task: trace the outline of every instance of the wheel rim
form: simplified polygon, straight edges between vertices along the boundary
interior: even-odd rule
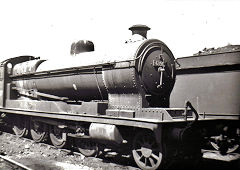
[[[64,130],[59,128],[56,126],[51,126],[50,129],[50,139],[53,145],[58,148],[63,148],[66,144],[66,139],[63,138],[64,134],[65,134]]]
[[[133,153],[133,157],[137,165],[142,169],[152,170],[153,169],[157,169],[160,165],[162,161],[162,154],[159,150],[159,148],[152,134],[144,134],[143,132],[136,135],[134,140],[133,142],[133,146],[134,148],[132,152]]]
[[[98,151],[98,147],[96,143],[90,140],[84,139],[76,139],[76,144],[79,151],[81,153],[85,156],[89,157],[92,156],[97,156]]]
[[[13,128],[12,128],[15,134],[20,137],[24,137],[27,136],[28,132],[28,129],[29,125],[28,120],[24,120],[23,118],[17,117],[16,116],[15,124],[14,122]]]
[[[227,149],[226,153],[230,153],[234,152],[239,148],[239,144],[230,144],[231,147]],[[216,142],[212,142],[211,140],[210,144],[214,147],[213,148],[219,151],[220,149],[220,147],[218,143]]]
[[[35,142],[43,142],[47,140],[47,134],[48,136],[47,130],[47,126],[45,124],[35,121],[31,121],[30,128],[31,130],[30,131],[32,138]]]

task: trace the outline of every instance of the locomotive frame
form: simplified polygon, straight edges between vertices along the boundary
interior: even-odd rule
[[[19,136],[26,136],[30,131],[33,139],[39,142],[46,140],[46,134],[49,133],[52,135],[52,142],[54,146],[61,148],[65,145],[68,138],[85,139],[91,138],[87,135],[82,135],[83,132],[77,133],[82,127],[80,126],[87,126],[89,129],[90,123],[94,123],[105,126],[110,125],[112,126],[106,128],[118,128],[120,132],[114,132],[113,137],[107,137],[95,134],[94,139],[98,141],[107,141],[114,144],[122,145],[128,142],[131,144],[133,139],[128,139],[134,132],[138,132],[137,138],[143,137],[148,140],[154,136],[159,147],[162,145],[162,130],[165,125],[170,123],[174,123],[179,125],[172,125],[166,129],[176,128],[180,130],[185,128],[189,121],[194,120],[192,111],[188,109],[186,114],[186,108],[140,108],[128,110],[120,109],[110,109],[106,111],[107,107],[107,101],[97,101],[83,102],[79,105],[68,103],[61,98],[55,96],[38,93],[33,94],[59,101],[39,101],[35,100],[31,101],[21,101],[13,99],[16,92],[17,88],[8,84],[10,77],[13,81],[15,76],[8,76],[8,63],[14,64],[24,60],[34,59],[33,57],[23,56],[7,60],[3,63],[1,67],[3,71],[1,84],[6,84],[2,87],[6,93],[2,97],[2,103],[4,107],[0,108],[1,113],[7,114],[8,120],[12,124],[14,132]],[[162,155],[157,156],[152,153],[153,157],[151,159],[151,155],[147,155],[146,159],[148,159],[146,165],[142,161],[136,162],[140,167],[146,169],[151,168],[156,169],[162,161]],[[85,155],[90,156],[96,153],[93,151],[89,152],[82,150],[80,144],[80,149]],[[148,148],[142,151],[142,154],[146,154],[152,150]],[[131,128],[129,135],[123,134],[130,130],[127,128]],[[90,144],[85,142],[85,146],[81,146],[84,148]],[[24,91],[32,96],[31,91]],[[40,125],[41,129],[33,128]],[[48,124],[49,127],[46,127],[42,124]],[[99,66],[93,66],[95,70]],[[75,68],[78,72],[80,68]],[[65,132],[66,128],[70,132]],[[43,129],[48,129],[47,131],[43,131]],[[51,133],[55,130],[58,132]],[[154,162],[150,163],[153,158]],[[61,134],[61,138],[57,133]],[[36,73],[39,74],[42,76],[42,73]],[[26,78],[28,75],[24,75]],[[146,130],[149,133],[145,133]],[[92,68],[87,68],[88,70]],[[135,138],[135,143],[137,142]]]

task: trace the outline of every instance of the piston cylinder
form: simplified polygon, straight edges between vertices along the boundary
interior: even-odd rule
[[[123,141],[123,139],[118,129],[115,125],[107,124],[91,123],[89,130],[89,133],[91,137],[95,139],[108,141],[118,143],[116,144],[121,144]]]

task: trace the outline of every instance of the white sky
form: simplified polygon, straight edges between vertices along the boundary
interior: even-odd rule
[[[108,0],[38,0],[0,0],[0,60],[21,55],[30,55],[41,56],[49,58],[69,57],[71,42],[83,39],[93,40],[96,50],[104,50],[113,49],[120,43],[129,38],[131,32],[127,29],[134,24],[143,24],[148,25],[151,29],[148,34],[148,38],[157,38],[165,42],[172,51],[176,58],[191,55],[205,48],[224,46],[228,44],[240,44],[240,1],[234,0],[191,0],[132,0],[120,1]]]

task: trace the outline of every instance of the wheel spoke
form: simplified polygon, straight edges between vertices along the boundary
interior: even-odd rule
[[[145,158],[144,162],[146,167],[147,165],[147,158],[145,156],[144,160]]]
[[[155,165],[154,160],[151,158],[149,158],[150,163],[152,167]]]
[[[162,156],[158,148],[158,146],[153,135],[153,133],[139,132],[135,137],[133,142],[133,146],[134,148],[132,152],[133,153],[133,157],[137,165],[142,169],[157,169],[160,165],[162,161]]]
[[[141,152],[141,149],[136,149],[136,152]]]
[[[156,160],[159,160],[159,157],[153,153],[152,152],[151,157],[152,157]]]
[[[139,156],[138,160],[140,160],[144,157],[143,156],[144,155]]]

